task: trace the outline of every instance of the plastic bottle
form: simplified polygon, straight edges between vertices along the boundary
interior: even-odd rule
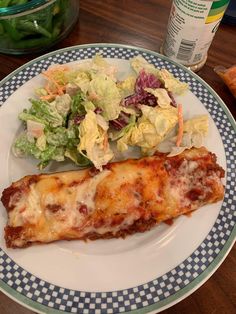
[[[207,53],[229,2],[229,0],[173,0],[167,28],[167,33],[161,51],[165,55],[169,57],[169,58],[182,64],[194,71],[198,71],[205,63],[207,59]]]

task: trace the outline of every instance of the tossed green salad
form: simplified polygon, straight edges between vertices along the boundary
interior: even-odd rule
[[[181,153],[184,149],[201,146],[203,137],[208,133],[208,119],[207,115],[195,117],[187,121],[183,120],[182,105],[176,103],[175,96],[184,92],[188,89],[188,85],[180,81],[165,69],[158,69],[148,62],[141,56],[136,56],[129,61],[133,70],[131,74],[121,81],[117,79],[117,68],[98,54],[91,60],[75,65],[54,65],[41,74],[45,77],[45,84],[38,88],[34,99],[30,99],[31,107],[18,114],[25,126],[25,130],[16,140],[14,144],[14,151],[17,156],[31,155],[40,161],[39,168],[45,168],[52,160],[63,161],[68,157],[79,166],[87,166],[93,164],[96,168],[100,169],[115,157],[111,143],[115,144],[117,150],[123,152],[134,146],[139,148],[141,153],[145,155],[151,155],[157,151],[168,152],[170,156]]]

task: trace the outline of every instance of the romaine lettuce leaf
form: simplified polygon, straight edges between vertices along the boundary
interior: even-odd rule
[[[92,165],[91,161],[83,155],[79,153],[79,152],[76,147],[72,147],[74,148],[66,148],[65,154],[65,158],[66,157],[70,159],[77,165],[81,167],[86,167]]]
[[[93,73],[100,74],[98,73],[103,74],[107,76],[112,80],[115,82],[116,82],[116,75],[117,69],[115,66],[108,63],[105,58],[103,58],[101,54],[97,53],[93,58],[91,64],[91,72]]]
[[[209,124],[209,120],[207,115],[202,115],[186,120],[183,127],[185,133],[191,133],[195,132],[200,133],[205,136],[208,132]]]
[[[140,71],[145,70],[145,72],[153,74],[157,76],[158,78],[159,70],[154,65],[148,62],[145,58],[140,55],[138,55],[130,60],[130,62],[131,66],[136,73],[137,74],[141,73],[140,72]]]
[[[154,107],[154,108],[147,106],[142,105],[141,108],[143,116],[140,119],[140,121],[145,122],[146,120],[150,122],[150,123],[154,125],[157,135],[157,137],[161,137],[156,141],[161,141],[165,136],[176,124],[178,120],[177,112],[176,108],[171,106],[167,108]]]
[[[180,81],[172,75],[169,71],[165,69],[161,69],[158,73],[158,76],[159,78],[163,83],[165,87],[168,91],[173,93],[176,94],[181,94],[187,90],[188,88],[188,84]]]
[[[73,97],[72,95],[71,110],[72,115],[75,114],[85,114],[85,109],[83,105],[85,98],[84,94],[80,91],[78,91]]]
[[[89,86],[91,78],[91,76],[86,72],[80,71],[80,73],[79,71],[75,80],[72,82],[74,83],[80,88],[80,92],[81,91],[85,94],[87,93]]]
[[[47,143],[54,146],[66,146],[68,141],[68,138],[67,129],[63,127],[58,127],[52,130],[48,131],[45,132],[45,134]]]
[[[32,155],[37,159],[39,159],[41,153],[40,149],[36,146],[36,142],[35,139],[31,138],[28,138],[28,137],[26,133],[22,133],[16,140],[13,147],[13,152],[15,156],[20,157],[26,155]]]
[[[145,88],[145,91],[155,96],[157,100],[157,103],[160,107],[165,108],[170,106],[172,101],[168,94],[168,92],[163,88],[154,88],[156,89],[150,88]]]
[[[80,142],[78,148],[79,152],[88,158],[94,164],[96,168],[101,169],[103,165],[104,165],[113,158],[113,153],[109,146],[107,133],[108,127],[107,123],[102,116],[97,114],[92,111],[88,111],[84,119],[79,126],[79,132]]]
[[[132,125],[117,142],[117,149],[123,151],[129,148],[127,146],[139,146],[144,154],[149,154],[153,153],[159,143],[163,140],[170,130],[174,128],[178,120],[177,109],[171,106],[167,108],[153,107],[143,105],[141,106],[142,116],[138,120],[136,124]]]
[[[50,103],[46,101],[38,100],[34,99],[30,99],[32,106],[28,111],[28,113],[40,119],[45,123],[52,127],[62,126],[65,122],[63,118],[59,113],[57,110],[55,101]],[[22,118],[22,116],[19,117]]]
[[[124,80],[117,83],[117,87],[119,88],[120,94],[121,94],[123,98],[133,94],[135,90],[134,89],[135,87],[136,77],[132,75],[131,75],[124,79]]]
[[[190,149],[193,147],[199,148],[203,145],[203,141],[208,132],[209,123],[208,116],[206,115],[201,115],[185,121],[183,126],[183,130],[184,130],[182,139],[179,147],[176,146],[176,136],[171,135],[163,142],[158,146],[158,150],[165,153],[169,152],[168,156],[170,157],[178,155],[186,149]]]
[[[71,101],[72,103],[71,97],[67,94],[62,94],[64,95],[57,96],[55,100],[55,106],[57,111],[62,117],[66,117],[70,110],[71,106]]]
[[[25,122],[30,121],[34,121],[43,125],[48,126],[49,126],[49,125],[48,121],[44,120],[46,119],[40,118],[32,114],[28,113],[28,110],[24,109],[19,115],[19,119]]]
[[[107,121],[116,119],[119,115],[121,109],[120,104],[121,100],[121,96],[118,88],[115,83],[111,78],[104,74],[99,73],[91,80],[88,92],[88,98],[93,102],[95,106],[97,106],[102,109],[102,115]]]
[[[45,134],[42,134],[41,136],[37,138],[36,142],[36,146],[40,151],[44,151],[46,148],[47,143]]]
[[[14,154],[17,156],[24,156],[22,155],[32,156],[39,160],[40,160],[40,164],[37,166],[41,169],[47,165],[52,160],[61,161],[65,160],[64,159],[65,148],[62,146],[46,145],[44,150],[41,150],[42,147],[38,147],[37,144],[38,138],[37,141],[28,138],[26,133],[24,133],[19,137],[18,137],[14,144],[13,149]]]

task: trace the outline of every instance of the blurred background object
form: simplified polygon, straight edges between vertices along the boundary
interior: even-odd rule
[[[2,0],[0,3],[0,52],[10,54],[22,54],[43,51],[57,43],[68,34],[77,21],[79,13],[79,0]]]
[[[222,21],[224,23],[232,25],[236,25],[236,0],[231,0],[226,11]]]
[[[214,70],[221,78],[227,86],[231,92],[234,96],[236,99],[236,65],[233,66],[228,68],[226,68],[222,66],[216,66],[214,69]]]

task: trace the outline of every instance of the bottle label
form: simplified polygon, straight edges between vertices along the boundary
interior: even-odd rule
[[[168,23],[166,39],[163,45],[163,53],[172,59],[187,66],[193,65],[201,62],[206,56],[208,50],[229,2],[229,0],[218,0],[214,1],[206,0],[174,0],[172,6]]]

